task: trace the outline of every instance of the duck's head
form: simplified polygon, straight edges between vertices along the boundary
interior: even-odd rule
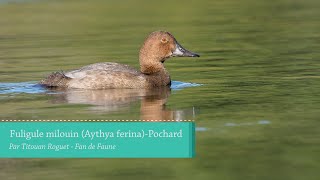
[[[140,61],[141,69],[142,72],[146,71],[147,74],[150,70],[149,66],[154,66],[159,63],[162,63],[167,59],[171,57],[201,57],[197,54],[189,51],[182,47],[177,41],[171,33],[164,31],[155,31],[157,32],[152,32],[146,39],[144,42],[143,46],[141,47],[139,57]]]

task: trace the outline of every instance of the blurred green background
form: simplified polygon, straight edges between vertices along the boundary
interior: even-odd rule
[[[320,178],[320,137],[319,133],[320,121],[320,51],[320,0],[237,0],[157,1],[139,0],[135,1],[123,0],[59,0],[11,1],[0,1],[0,83],[38,81],[53,71],[74,69],[91,63],[109,61],[128,64],[138,68],[138,51],[145,37],[151,32],[159,29],[170,31],[185,48],[200,54],[201,58],[173,58],[165,62],[173,80],[203,84],[202,86],[186,88],[179,91],[173,91],[167,99],[166,108],[176,111],[196,109],[195,119],[197,127],[196,158],[192,159],[0,159],[0,180],[23,179],[129,179],[238,179],[248,180],[252,179],[267,180],[271,179],[316,180]],[[141,115],[140,100],[125,106],[125,110],[104,111],[91,104],[71,103],[58,101],[54,95],[43,93],[30,94],[24,93],[0,93],[0,119],[139,119]]]

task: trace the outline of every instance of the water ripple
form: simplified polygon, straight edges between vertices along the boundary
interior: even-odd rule
[[[195,87],[200,86],[203,84],[192,83],[177,81],[172,81],[171,88],[171,89],[175,90],[179,90],[190,87]]]
[[[19,82],[17,83],[0,83],[0,94],[7,94],[16,93],[16,94],[23,93],[32,94],[41,93],[45,93],[49,91],[45,88],[39,85],[35,82]],[[171,88],[174,90],[179,90],[190,87],[200,86],[202,84],[191,83],[176,81],[172,81],[172,83]]]
[[[17,83],[0,83],[0,94],[1,94],[22,93],[32,94],[41,93],[47,92],[47,90],[43,87],[39,85],[34,82],[21,82]]]
[[[237,123],[232,123],[228,122],[230,123],[225,123],[224,126],[232,127],[235,126],[243,126],[258,125],[256,124],[261,125],[266,125],[272,123],[268,120],[260,120],[257,122],[253,122]]]

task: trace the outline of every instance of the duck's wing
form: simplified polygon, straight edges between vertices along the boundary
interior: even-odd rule
[[[90,75],[95,72],[99,72],[110,73],[112,74],[116,72],[126,73],[134,75],[140,75],[141,73],[135,69],[127,65],[123,64],[108,62],[104,62],[102,63],[97,63],[85,66],[79,69],[71,71],[65,73],[65,77],[66,76],[70,78],[75,78],[79,79],[84,78],[89,75]]]
[[[142,88],[146,86],[146,80],[144,76],[141,72],[127,65],[122,64],[105,62],[106,63],[98,63],[85,66],[80,69],[72,71],[65,73],[65,76],[71,79],[68,83],[67,87],[71,88],[92,89],[98,89],[121,88]]]
[[[115,63],[107,62],[102,63],[97,63],[85,66],[79,69],[67,72],[56,72],[52,73],[40,82],[40,84],[49,87],[66,87],[75,88],[94,89],[117,88],[130,88],[143,87],[145,82],[142,73],[135,69],[127,65]]]

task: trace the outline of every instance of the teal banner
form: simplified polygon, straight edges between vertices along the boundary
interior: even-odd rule
[[[195,154],[195,126],[194,122],[2,122],[0,125],[0,158],[192,158]]]

